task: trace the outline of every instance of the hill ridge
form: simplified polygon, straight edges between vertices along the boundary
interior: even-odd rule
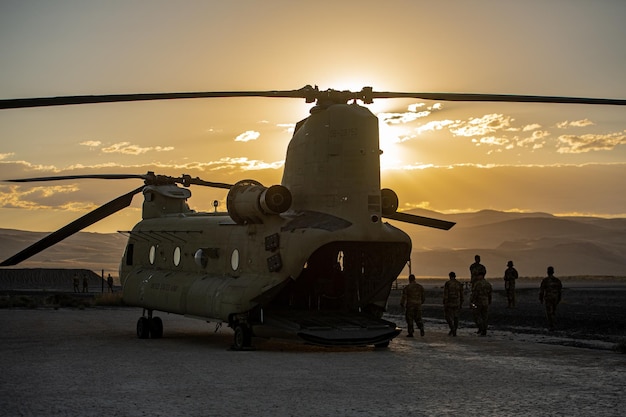
[[[455,270],[461,280],[469,274],[468,268],[476,254],[480,254],[488,272],[487,277],[501,277],[508,260],[513,260],[521,276],[543,276],[548,265],[555,266],[556,274],[573,276],[586,275],[626,276],[626,218],[609,219],[589,216],[557,216],[542,212],[532,213],[504,212],[486,209],[476,212],[441,214],[430,210],[414,209],[405,212],[458,222],[450,231],[444,231],[384,219],[404,231],[412,238],[411,271],[419,276],[446,277],[449,271]],[[18,268],[80,268],[109,273],[117,278],[119,262],[125,248],[127,237],[119,233],[80,232],[15,267]],[[15,229],[0,229],[0,259],[4,260],[49,233],[43,232],[23,231]],[[406,267],[403,275],[409,274]]]

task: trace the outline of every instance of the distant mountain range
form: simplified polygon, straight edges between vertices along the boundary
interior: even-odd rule
[[[420,277],[447,277],[448,271],[455,271],[460,279],[467,279],[469,272],[468,267],[474,260],[474,255],[479,254],[488,271],[487,278],[502,278],[508,259],[513,261],[521,276],[544,276],[547,266],[554,265],[557,276],[626,276],[626,218],[610,219],[591,217],[559,217],[544,213],[513,213],[485,210],[477,212],[446,215],[426,210],[413,210],[408,213],[452,221],[457,223],[451,230],[445,231],[395,222],[391,222],[409,234],[413,242],[411,261],[411,272]],[[15,267],[20,268],[83,268],[90,269],[99,274],[102,270],[116,277],[120,259],[124,250],[127,237],[118,233],[107,234],[80,232]],[[5,259],[48,234],[0,228],[0,259]]]
[[[502,278],[508,260],[512,260],[520,275],[532,277],[545,276],[547,266],[554,266],[557,275],[568,276],[592,275],[597,276],[626,276],[626,218],[609,219],[590,217],[559,217],[544,213],[514,213],[485,210],[477,212],[446,215],[426,210],[413,210],[408,213],[452,221],[457,223],[451,230],[447,231],[395,223],[409,234],[413,240],[412,271],[416,276],[446,277],[449,271],[455,271],[461,279],[469,277],[469,265],[474,262],[474,255],[478,254],[487,269],[487,277]]]
[[[10,268],[66,268],[70,269],[81,268],[92,270],[100,275],[102,270],[114,276],[118,275],[119,263],[125,248],[127,237],[118,233],[105,234],[99,233],[79,232],[23,262]],[[32,232],[7,229],[0,229],[0,259],[4,260],[49,234],[41,232]]]

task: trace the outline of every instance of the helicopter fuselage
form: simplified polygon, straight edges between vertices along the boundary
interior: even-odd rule
[[[125,303],[149,309],[226,322],[235,328],[242,323],[249,327],[267,327],[271,321],[283,323],[277,327],[296,329],[294,333],[302,338],[304,323],[315,319],[318,327],[333,328],[332,334],[342,333],[337,328],[364,317],[371,317],[374,321],[366,321],[365,327],[379,327],[392,284],[410,257],[411,241],[406,233],[382,221],[379,163],[378,120],[367,108],[356,105],[336,104],[325,108],[314,107],[309,118],[299,124],[289,145],[282,185],[266,188],[253,181],[243,181],[232,188],[227,198],[228,213],[194,213],[185,203],[191,192],[175,185],[148,186],[144,191],[143,220],[132,229],[120,269]],[[311,336],[307,339],[322,344],[345,344],[384,343],[399,333],[394,324],[388,323],[382,333],[369,332],[375,336],[332,336]]]
[[[211,214],[195,214],[171,219],[169,228],[166,219],[144,220],[132,230],[120,269],[126,303],[149,309],[226,322],[234,326],[239,322],[262,324],[261,309],[268,315],[293,311],[299,314],[326,312],[369,313],[379,318],[385,308],[392,283],[404,265],[410,249],[410,242],[404,233],[387,223],[380,228],[380,233],[369,242],[363,242],[363,236],[353,234],[356,226],[318,214],[305,213],[281,216],[266,224],[237,225],[227,215]],[[333,220],[345,230],[327,230]],[[304,228],[307,216],[312,223]]]

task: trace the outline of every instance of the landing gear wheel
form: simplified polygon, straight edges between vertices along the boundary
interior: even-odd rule
[[[150,337],[154,339],[160,339],[163,335],[163,323],[160,317],[153,317],[150,321]]]
[[[235,328],[234,338],[233,349],[238,351],[250,348],[251,346],[251,331],[248,325],[242,324],[238,324]]]
[[[145,339],[149,338],[150,332],[150,324],[149,320],[145,317],[140,317],[137,323],[136,329],[137,333],[137,337],[141,339]]]
[[[387,341],[380,343],[374,345],[375,347],[381,349],[390,347],[389,346],[390,342],[388,339]]]

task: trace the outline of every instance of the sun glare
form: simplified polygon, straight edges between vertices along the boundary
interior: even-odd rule
[[[406,162],[403,157],[404,156],[400,145],[401,142],[398,136],[398,131],[385,123],[379,121],[379,134],[380,148],[382,151],[380,158],[380,165],[382,170],[394,169],[406,164]]]

